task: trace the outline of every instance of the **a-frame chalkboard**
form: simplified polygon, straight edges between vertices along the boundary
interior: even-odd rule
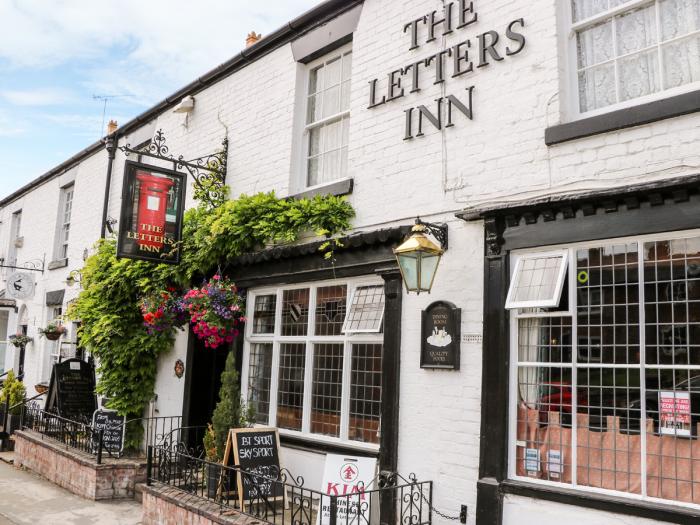
[[[95,391],[95,374],[94,365],[78,359],[69,359],[53,366],[45,408],[47,412],[55,413],[62,417],[75,421],[89,423],[92,419],[93,414],[97,408],[97,401]]]
[[[261,476],[237,476],[238,492],[241,508],[245,510],[245,501],[261,499],[269,502],[283,500],[285,495],[284,485],[280,482],[271,482],[270,479],[277,479],[280,472],[280,448],[278,430],[273,427],[259,427],[255,428],[240,428],[230,429],[226,445],[223,464],[230,466],[232,460],[243,471]]]

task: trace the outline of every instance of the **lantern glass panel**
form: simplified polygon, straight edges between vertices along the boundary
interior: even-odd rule
[[[438,265],[441,255],[423,254],[421,261],[420,274],[420,291],[430,291],[432,284]]]
[[[418,286],[418,261],[416,253],[404,253],[397,256],[404,282],[408,290],[416,290]]]

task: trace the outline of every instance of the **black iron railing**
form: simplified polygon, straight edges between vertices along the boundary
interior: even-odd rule
[[[103,429],[94,429],[90,424],[71,420],[43,410],[37,406],[25,405],[22,421],[22,428],[31,430],[41,434],[43,438],[50,439],[78,451],[95,455],[97,464],[101,464],[104,451],[110,456],[114,455],[103,444]]]
[[[432,525],[432,481],[419,482],[413,475],[407,479],[394,475],[377,480],[367,487],[361,486],[344,491],[342,487],[333,487],[333,494],[327,494],[304,486],[303,478],[294,476],[285,469],[269,471],[265,473],[247,471],[235,466],[226,467],[186,453],[181,446],[149,446],[147,454],[147,484],[159,483],[174,487],[205,501],[213,502],[222,509],[233,508],[244,514],[273,525],[371,525],[383,523],[422,525]],[[241,487],[244,497],[239,493]]]

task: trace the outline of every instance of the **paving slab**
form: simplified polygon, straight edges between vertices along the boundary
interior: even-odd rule
[[[35,525],[39,523],[62,525],[137,525],[141,523],[142,509],[140,504],[132,500],[115,502],[87,500],[73,494],[27,471],[18,469],[0,461],[0,525]]]

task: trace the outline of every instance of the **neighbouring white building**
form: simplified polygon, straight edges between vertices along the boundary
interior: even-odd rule
[[[193,159],[212,153],[228,138],[227,180],[233,196],[271,190],[284,197],[327,192],[347,196],[357,213],[348,242],[333,267],[316,254],[314,243],[267,250],[228,261],[230,276],[248,290],[248,324],[239,348],[243,394],[255,406],[258,424],[280,427],[285,466],[319,486],[326,452],[377,456],[380,468],[434,481],[434,508],[455,517],[466,504],[469,524],[694,523],[700,519],[700,141],[700,0],[443,1],[329,0],[284,26],[108,136],[117,145],[144,145],[162,129],[171,153]],[[124,155],[97,143],[0,202],[0,254],[9,267],[40,260],[33,298],[1,303],[0,328],[35,336],[23,355],[26,385],[46,381],[59,348],[35,334],[80,291],[66,282],[111,218],[120,217]],[[190,426],[207,423],[214,405],[223,354],[204,349],[184,332],[171,352],[161,358],[151,414],[182,415]],[[392,249],[404,240],[415,217],[448,226],[449,241],[430,294],[406,294]],[[437,300],[461,309],[459,369],[421,368],[422,311]],[[376,306],[376,316],[359,323],[353,317],[358,302]],[[19,368],[20,353],[8,346],[4,368]],[[172,111],[189,95],[195,103],[186,113]],[[185,363],[185,375],[178,379],[172,367],[179,358]],[[75,342],[74,327],[63,341]]]

